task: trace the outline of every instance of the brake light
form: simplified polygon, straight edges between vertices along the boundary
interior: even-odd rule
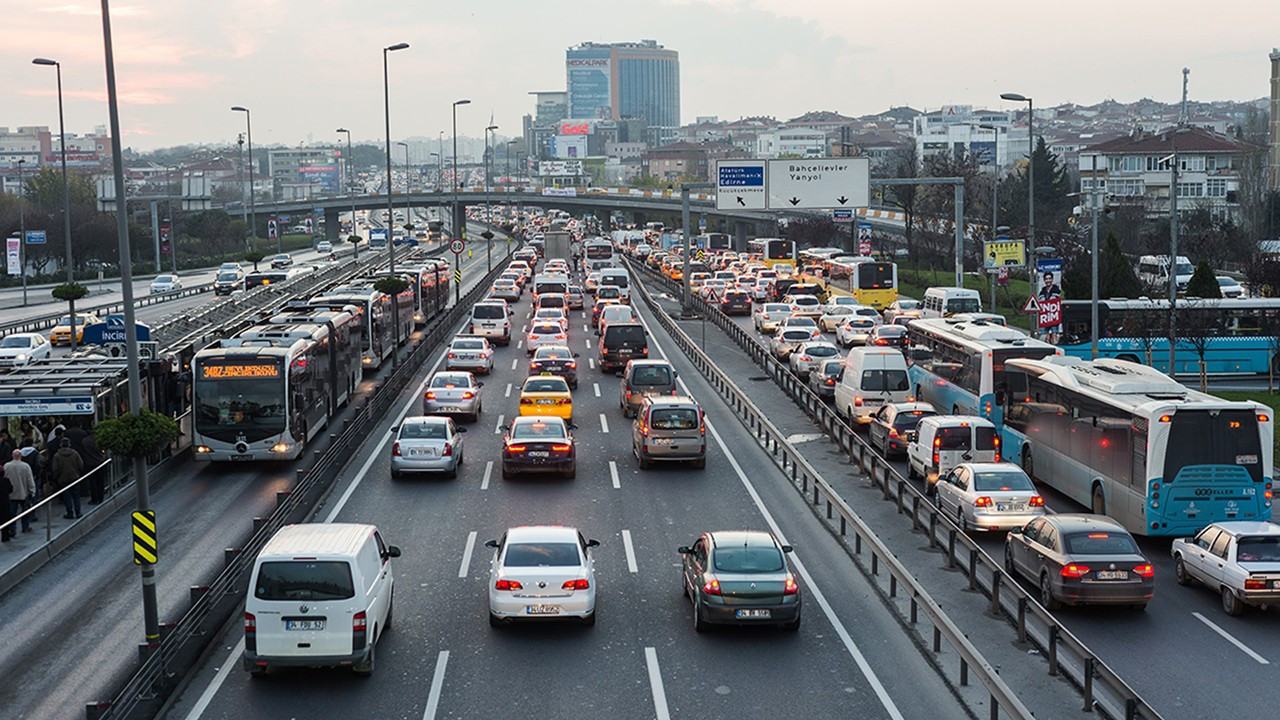
[[[572,398],[562,398],[558,400],[558,404],[564,405],[568,405],[572,404]]]
[[[825,379],[825,383],[828,385],[834,386],[835,382],[834,378],[829,377]]]
[[[649,428],[647,424],[641,423],[639,426],[639,431],[642,436],[648,436],[649,432]]]
[[[1064,577],[1076,578],[1080,578],[1089,573],[1091,569],[1087,566],[1071,563],[1063,567],[1060,574]]]
[[[463,399],[471,399],[475,397],[474,393],[470,391],[467,391],[463,393]]]
[[[994,462],[1001,462],[1000,442],[1000,438],[998,436],[994,438],[994,445],[995,449]]]
[[[392,451],[392,455],[396,457],[401,457],[401,452],[399,443],[397,441],[393,443]]]
[[[862,396],[855,396],[854,401],[854,405],[858,407],[863,406],[864,402]]]
[[[533,399],[529,398],[521,398],[519,402],[522,405],[529,405],[534,404]]]
[[[1140,576],[1146,578],[1154,577],[1154,569],[1152,565],[1148,564],[1145,564],[1134,567],[1134,572]],[[1246,582],[1246,588],[1247,586],[1247,580]]]
[[[798,586],[793,577],[789,576],[786,579],[784,589],[784,595],[793,595],[798,593]]]
[[[571,580],[565,581],[562,585],[562,589],[567,590],[585,590],[590,588],[588,579],[577,579],[575,580]]]
[[[525,445],[508,445],[506,448],[507,452],[516,453],[523,452],[527,449]]]
[[[433,400],[431,399],[436,399],[437,395],[435,391],[428,391],[426,394],[426,399]]]
[[[1269,416],[1265,414],[1258,414],[1257,417],[1258,422],[1263,423],[1269,422]]]
[[[974,499],[974,506],[980,508],[991,508],[994,504],[992,499],[988,496],[980,496]]]
[[[453,450],[452,443],[446,442],[443,449],[442,457],[448,457],[452,456]]]
[[[244,614],[243,625],[245,633],[256,633],[256,618],[254,614],[246,612]]]
[[[495,590],[509,591],[522,590],[523,586],[519,581],[503,579],[500,579],[495,582]]]
[[[354,632],[365,632],[367,629],[367,616],[365,611],[361,611],[353,614],[353,623],[352,628]]]
[[[447,354],[447,356],[449,359],[453,359],[455,358],[455,354],[451,352]]]
[[[577,365],[576,361],[571,361],[567,363],[567,367],[570,369],[576,369]]]
[[[888,432],[888,438],[900,438],[900,434],[896,428],[890,428]]]
[[[939,437],[935,437],[933,444],[935,448],[940,448],[941,440],[940,435]],[[937,457],[936,453],[935,455],[935,459]]]
[[[1029,505],[1035,507],[1043,507],[1045,503],[1043,497],[1038,495],[1036,496],[1032,496],[1029,500]]]
[[[721,595],[720,586],[718,580],[712,579],[704,584],[703,589],[704,592],[711,595]]]
[[[1247,590],[1257,590],[1266,589],[1267,585],[1266,581],[1262,579],[1249,577],[1244,580],[1244,588]]]
[[[556,452],[569,452],[571,449],[571,444],[556,444],[552,446],[552,450]]]
[[[879,338],[880,339],[876,339],[875,344],[878,345],[883,346],[888,344],[886,340]]]

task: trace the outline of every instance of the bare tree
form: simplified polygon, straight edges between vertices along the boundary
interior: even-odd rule
[[[886,187],[883,195],[885,203],[898,207],[904,214],[904,237],[908,255],[912,260],[914,266],[918,267],[915,245],[915,224],[921,193],[921,187],[913,184]],[[919,178],[921,169],[917,146],[913,140],[903,144],[893,152],[884,165],[888,178]]]
[[[1211,299],[1188,298],[1177,307],[1177,324],[1180,340],[1185,341],[1197,353],[1200,387],[1201,392],[1207,391],[1207,369],[1205,359],[1208,346],[1212,339],[1222,334],[1224,330],[1221,320],[1218,301]]]

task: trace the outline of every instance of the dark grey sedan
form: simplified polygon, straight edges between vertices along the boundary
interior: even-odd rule
[[[701,534],[691,546],[678,548],[682,556],[682,585],[685,596],[692,601],[695,632],[705,631],[710,624],[777,625],[788,631],[798,630],[801,619],[801,593],[786,556],[793,548],[780,544],[771,533],[759,531],[719,531]]]
[[[1051,610],[1067,605],[1126,605],[1136,610],[1144,610],[1154,594],[1154,569],[1149,560],[1143,556],[1131,535],[1116,521],[1104,516],[1089,514],[1051,514],[1035,519],[1020,529],[1011,530],[1006,537],[1004,561],[1006,570],[1015,577],[1019,575],[1037,585],[1042,605]]]

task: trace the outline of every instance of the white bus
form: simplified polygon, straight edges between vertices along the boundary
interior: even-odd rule
[[[1274,422],[1267,407],[1255,402],[1232,402],[1189,389],[1154,368],[1113,358],[1088,361],[1066,356],[1039,360],[1010,360],[1005,369],[1007,384],[1004,436],[1006,459],[1023,465],[1027,474],[1097,513],[1113,517],[1137,535],[1190,536],[1210,523],[1233,520],[1266,521],[1272,517]]]
[[[615,266],[615,250],[612,242],[601,238],[596,238],[582,243],[584,258],[584,268],[588,271],[601,269]]]

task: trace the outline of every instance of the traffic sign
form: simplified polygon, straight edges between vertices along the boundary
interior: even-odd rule
[[[1037,298],[1033,295],[1030,295],[1022,311],[1025,313],[1038,313],[1040,308]]]
[[[463,240],[455,238],[450,243],[449,248],[452,253],[459,256],[465,249],[465,243]]]
[[[869,158],[823,158],[817,159],[768,160],[767,205],[770,210],[849,208],[866,207],[870,205],[869,170]]]
[[[766,165],[764,160],[723,160],[716,163],[717,185],[717,210],[763,210],[767,207],[766,190]]]
[[[454,282],[460,284],[462,279],[462,272],[460,268],[454,270]]]
[[[706,298],[706,302],[710,304],[714,304],[720,302],[719,296],[714,288],[708,291]]]
[[[832,221],[838,223],[849,223],[853,222],[854,212],[852,208],[837,208],[832,210]]]
[[[154,565],[158,559],[158,545],[154,510],[132,511],[132,525],[134,560],[136,565]]]
[[[26,242],[31,245],[40,244],[46,244],[47,238],[46,230],[28,230],[26,233]]]

